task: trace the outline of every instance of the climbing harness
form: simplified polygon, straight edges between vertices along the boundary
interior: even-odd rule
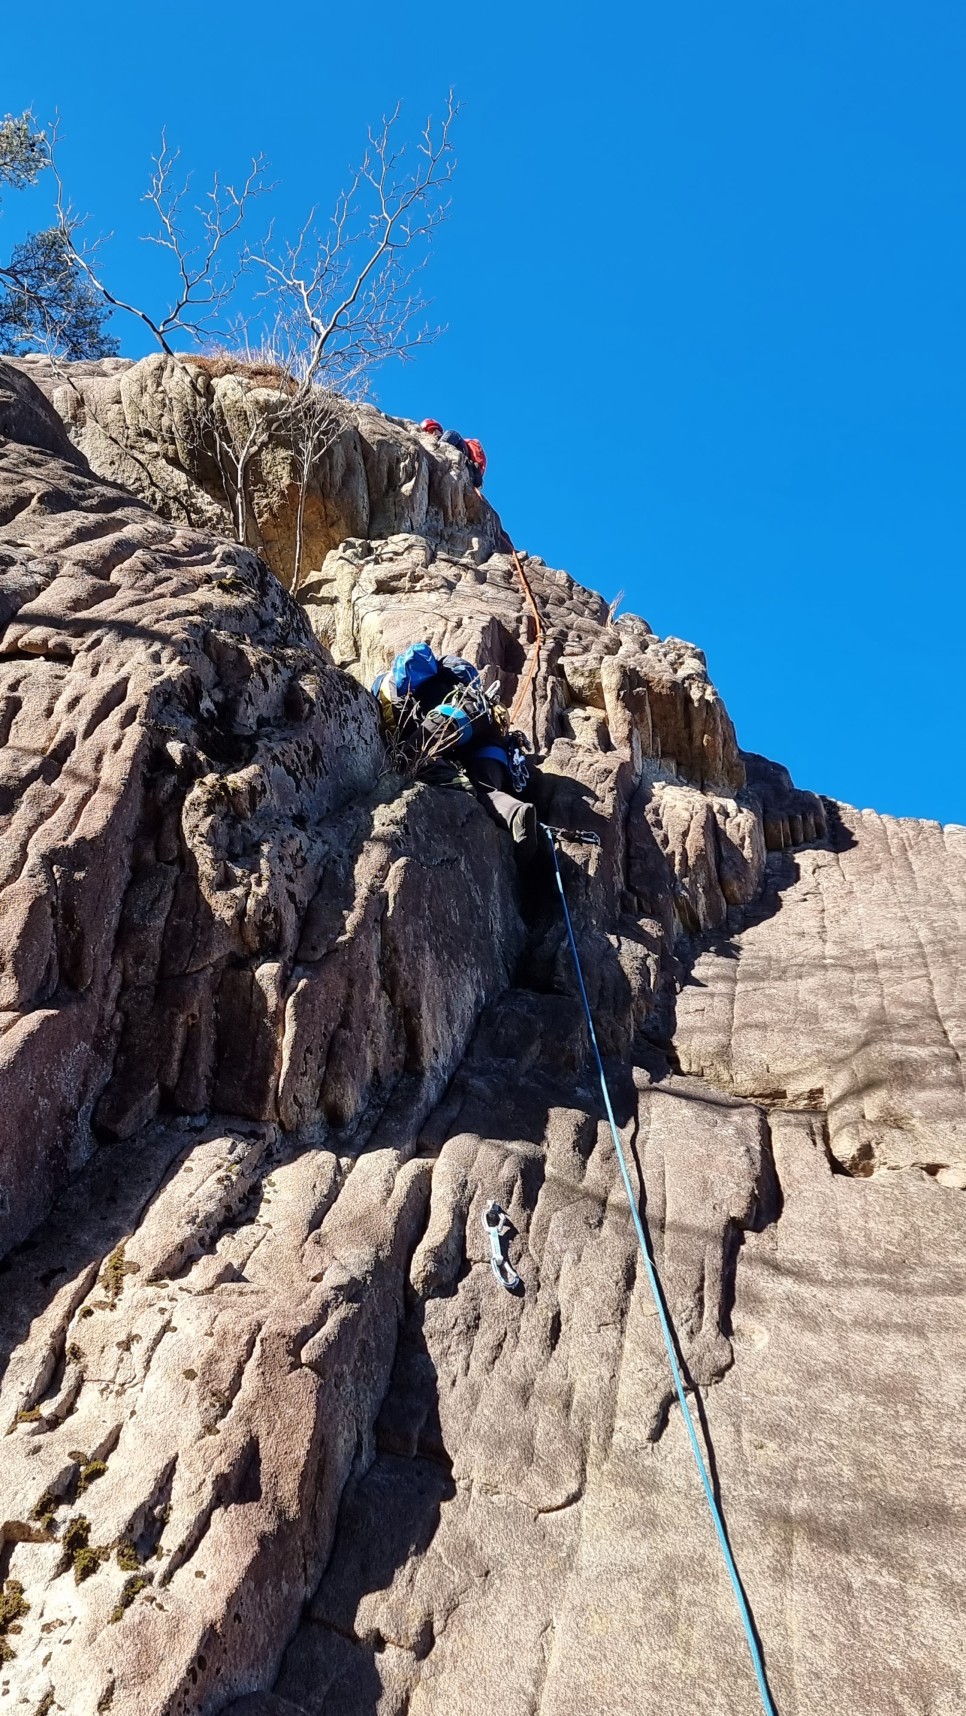
[[[533,653],[526,673],[518,691],[510,712],[510,722],[511,726],[515,723],[522,707],[538,666],[543,642],[543,627],[538,607],[524,569],[520,555],[514,547],[511,551],[511,559],[516,570],[535,621],[535,637]]]
[[[609,1089],[597,1040],[559,863],[555,836],[559,832],[541,823],[548,838],[568,937],[596,1065],[607,1118],[636,1235],[659,1321],[675,1388],[686,1430],[738,1608],[762,1705],[767,1716],[777,1716],[767,1681],[758,1640],[716,1498],[698,1440],[692,1415],[687,1401],[673,1333],[630,1178],[627,1162],[614,1115]],[[597,837],[592,835],[591,840],[599,845]]]
[[[504,1210],[495,1200],[491,1200],[484,1209],[481,1216],[481,1223],[489,1239],[491,1254],[491,1267],[498,1282],[511,1293],[522,1290],[522,1280],[510,1263],[505,1251],[504,1242],[512,1233],[512,1225]]]

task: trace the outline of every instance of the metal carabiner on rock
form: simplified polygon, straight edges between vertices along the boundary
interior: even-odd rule
[[[491,1255],[491,1267],[497,1280],[507,1291],[516,1292],[522,1289],[522,1280],[510,1263],[504,1249],[504,1241],[514,1230],[503,1208],[494,1200],[489,1200],[481,1215],[481,1224],[489,1239]]]

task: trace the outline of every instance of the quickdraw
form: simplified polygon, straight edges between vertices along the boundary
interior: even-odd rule
[[[485,1206],[481,1216],[481,1223],[489,1239],[491,1254],[491,1268],[498,1282],[509,1292],[519,1292],[523,1285],[520,1277],[509,1262],[504,1243],[515,1231],[504,1210],[494,1199]]]
[[[602,843],[599,835],[592,831],[567,829],[543,824],[545,832],[552,837],[572,843],[587,845],[596,848],[600,848]]]

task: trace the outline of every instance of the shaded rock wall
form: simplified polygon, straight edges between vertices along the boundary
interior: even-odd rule
[[[176,377],[152,360],[79,370],[59,406],[94,464],[106,418],[134,495],[93,474],[39,393],[0,365],[0,752],[4,1286],[0,1315],[4,1614],[0,1692],[25,1713],[299,1716],[612,1710],[745,1712],[755,1695],[635,1252],[548,876],[520,883],[501,835],[472,797],[402,781],[388,771],[364,681],[415,634],[474,655],[513,699],[532,646],[529,612],[494,513],[461,514],[463,481],[406,427],[373,418],[352,431],[365,485],[330,463],[317,478],[340,538],[319,546],[298,608],[255,554],[172,519],[202,496]],[[963,832],[860,816],[798,792],[778,766],[741,753],[701,657],[528,557],[547,637],[523,718],[544,758],[538,793],[547,820],[599,833],[599,850],[564,843],[562,863],[621,1122],[782,1716],[841,1706],[861,1716],[959,1716],[966,1692],[958,1634],[966,1540],[957,1489],[956,1405],[966,1370],[962,1289]],[[522,1297],[494,1282],[479,1214],[494,1195],[511,1214]],[[870,1614],[889,1630],[888,1652],[865,1646]],[[76,402],[97,392],[96,434]]]

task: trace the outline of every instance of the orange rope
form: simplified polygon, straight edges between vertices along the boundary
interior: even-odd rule
[[[540,614],[518,552],[514,548],[511,552],[511,557],[521,583],[535,622],[535,642],[532,656],[526,673],[515,698],[510,714],[511,726],[517,719],[538,667],[543,639],[543,629]]]

